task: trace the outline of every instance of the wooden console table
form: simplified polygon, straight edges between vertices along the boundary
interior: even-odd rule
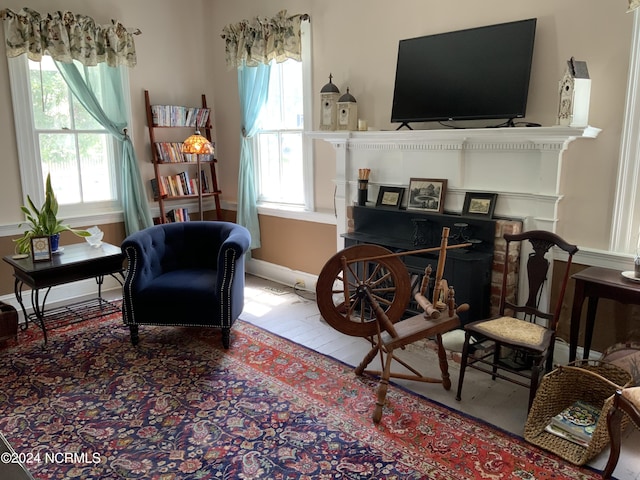
[[[597,306],[599,298],[606,298],[626,304],[635,304],[640,305],[640,283],[624,278],[620,271],[601,267],[589,267],[571,276],[575,281],[575,290],[570,323],[570,346],[569,361],[574,361],[576,358],[582,309],[585,298],[588,298],[588,304],[586,322],[583,358],[588,359],[591,346],[595,321]]]
[[[101,287],[105,275],[110,275],[120,281],[114,274],[118,274],[123,278],[123,266],[124,256],[120,248],[110,244],[104,243],[96,249],[85,242],[63,246],[64,251],[54,255],[51,261],[39,262],[34,263],[30,257],[17,259],[12,256],[6,256],[2,259],[13,267],[15,280],[14,285],[14,292],[23,312],[25,320],[25,329],[30,320],[35,320],[43,330],[45,345],[47,341],[47,332],[45,321],[49,314],[45,315],[45,304],[50,288],[54,286],[91,278],[95,278],[98,285],[98,299],[97,310],[102,312],[104,306],[107,302],[101,299]],[[31,301],[34,313],[28,315],[23,300],[22,290],[24,285],[31,287]],[[45,292],[41,298],[40,294],[41,289]]]

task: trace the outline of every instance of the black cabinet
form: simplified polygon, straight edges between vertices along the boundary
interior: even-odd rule
[[[463,324],[490,316],[490,297],[495,229],[495,221],[490,219],[443,214],[432,214],[409,210],[387,210],[378,208],[353,206],[353,231],[342,235],[345,239],[345,246],[368,243],[382,246],[395,253],[412,251],[439,246],[443,227],[449,227],[450,233],[449,244],[472,242],[472,247],[448,250],[443,277],[455,290],[457,304],[468,303],[470,310],[459,315]],[[407,267],[415,292],[420,286],[425,268],[430,264],[435,272],[438,261],[439,252],[428,252],[400,256]],[[418,306],[411,302],[407,311],[407,316],[419,313]]]

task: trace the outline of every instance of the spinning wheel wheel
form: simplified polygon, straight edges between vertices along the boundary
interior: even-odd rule
[[[322,317],[334,328],[342,333],[353,336],[370,337],[378,335],[376,308],[380,308],[392,324],[400,319],[406,308],[411,296],[410,276],[404,264],[399,257],[395,256],[387,249],[376,245],[355,245],[337,253],[327,261],[318,278],[316,289],[317,303]],[[391,325],[386,330],[394,330]]]

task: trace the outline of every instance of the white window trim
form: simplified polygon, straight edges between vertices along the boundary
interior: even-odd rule
[[[301,56],[305,59],[302,63],[303,77],[303,105],[304,113],[303,128],[301,134],[303,159],[304,207],[265,201],[258,201],[259,213],[267,212],[271,215],[289,218],[286,212],[293,212],[297,217],[299,212],[315,212],[315,195],[313,141],[305,133],[311,131],[313,127],[313,115],[312,108],[313,104],[311,54],[312,50],[310,21],[301,21]],[[257,135],[253,143],[253,148],[257,150]],[[256,171],[260,167],[256,165]]]
[[[640,200],[640,60],[640,21],[637,9],[633,13],[634,17],[628,82],[625,106],[625,114],[621,142],[619,166],[609,249],[613,252],[625,254],[635,253],[639,241],[640,215],[637,207]]]
[[[311,59],[312,45],[312,39],[310,21],[301,21],[301,27],[302,49],[302,58],[309,60],[303,62],[303,102],[304,114],[302,142],[304,160],[303,165],[303,175],[305,202],[305,209],[308,211],[315,211],[315,196],[313,140],[303,133],[313,130],[313,113],[312,108],[313,104]]]
[[[32,103],[30,87],[29,69],[24,55],[16,57],[7,57],[11,91],[20,173],[22,193],[25,200],[27,193],[36,205],[41,205],[45,202],[43,185],[39,180],[43,178],[41,163],[29,159],[40,158],[39,146],[32,135],[25,135],[18,132],[33,132],[35,128],[33,115],[29,108],[20,113],[15,105],[23,105],[27,99]],[[121,173],[119,151],[116,147],[114,154],[118,164],[113,170],[118,198],[110,202],[98,202],[89,204],[67,205],[60,205],[60,214],[68,220],[70,216],[78,219],[82,218],[95,220],[90,223],[108,223],[117,213],[117,218],[122,218],[118,184]],[[127,104],[127,112],[130,125],[131,113],[130,89],[124,88]],[[127,72],[121,69],[122,85],[129,85]],[[96,221],[96,216],[105,216],[105,222]],[[79,220],[65,222],[73,226],[77,224]]]
[[[42,178],[41,162],[26,161],[27,159],[40,158],[39,150],[33,136],[16,134],[22,191],[24,196],[28,193],[36,205],[41,205],[44,201],[44,194],[38,179]],[[14,118],[16,132],[25,131],[34,131],[33,117],[32,113],[18,114],[16,106],[22,104],[25,99],[31,99],[30,83],[28,73],[28,68],[24,68],[26,61],[21,57],[7,58],[7,62],[15,64],[9,66],[9,71]]]

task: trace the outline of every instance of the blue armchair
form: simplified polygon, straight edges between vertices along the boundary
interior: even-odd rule
[[[196,221],[156,225],[128,236],[123,242],[121,247],[128,260],[128,267],[123,289],[123,320],[130,330],[132,342],[135,346],[139,342],[138,325],[215,327],[222,329],[222,345],[229,349],[231,327],[242,311],[244,304],[245,269],[244,264],[245,254],[250,244],[250,235],[247,229],[234,223],[215,221]]]

